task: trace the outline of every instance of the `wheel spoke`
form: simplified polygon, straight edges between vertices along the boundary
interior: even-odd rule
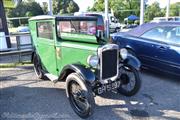
[[[81,88],[77,83],[73,83],[72,85],[71,83],[70,91],[71,89],[70,93],[72,94],[72,100],[73,100],[75,105],[78,110],[79,108],[79,111],[83,112],[87,110],[89,106],[88,102],[85,96],[85,94],[83,94],[83,92]]]
[[[128,83],[124,84],[121,85],[122,88],[128,91],[130,91],[134,88],[135,84],[135,79],[136,79],[134,74],[131,70],[130,68],[126,67],[121,67],[120,70],[121,74],[120,72],[120,75],[125,74],[123,75],[127,75],[128,78],[125,79],[128,79]]]

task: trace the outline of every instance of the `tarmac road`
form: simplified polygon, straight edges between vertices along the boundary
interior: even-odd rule
[[[73,111],[70,106],[69,102],[66,97],[65,90],[65,82],[59,82],[55,84],[50,81],[46,80],[45,81],[37,79],[33,70],[32,66],[27,67],[23,67],[11,69],[0,69],[0,116],[0,120],[81,120]],[[142,120],[180,120],[180,78],[167,75],[159,75],[155,73],[151,73],[146,71],[141,74],[142,80],[142,87],[139,93],[132,97],[126,97],[119,94],[113,93],[107,93],[107,94],[95,97],[96,106],[94,111],[94,115],[88,119],[97,120],[135,120],[133,119]]]

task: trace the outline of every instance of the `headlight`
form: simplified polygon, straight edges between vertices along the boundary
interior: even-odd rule
[[[91,67],[96,68],[98,66],[99,60],[98,56],[96,55],[90,55],[87,60],[87,62]]]
[[[121,49],[120,50],[120,55],[123,60],[125,60],[127,58],[128,54],[128,53],[127,49],[123,48]]]

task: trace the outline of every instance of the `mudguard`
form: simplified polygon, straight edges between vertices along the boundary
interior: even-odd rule
[[[125,61],[124,59],[124,63],[129,65],[133,67],[137,70],[140,70],[141,64],[141,63],[138,59],[138,58],[130,54],[129,53],[127,57]]]
[[[65,66],[62,71],[60,75],[59,80],[63,80],[66,79],[67,76],[72,73],[75,72],[81,77],[82,77],[83,80],[85,80],[85,82],[93,83],[96,79],[95,80],[95,75],[94,74],[90,69],[85,67],[85,66],[78,64],[72,64]]]

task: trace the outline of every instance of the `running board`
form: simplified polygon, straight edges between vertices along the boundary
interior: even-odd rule
[[[52,74],[48,73],[47,73],[44,75],[52,81],[52,82],[56,83],[58,81],[58,77]]]

